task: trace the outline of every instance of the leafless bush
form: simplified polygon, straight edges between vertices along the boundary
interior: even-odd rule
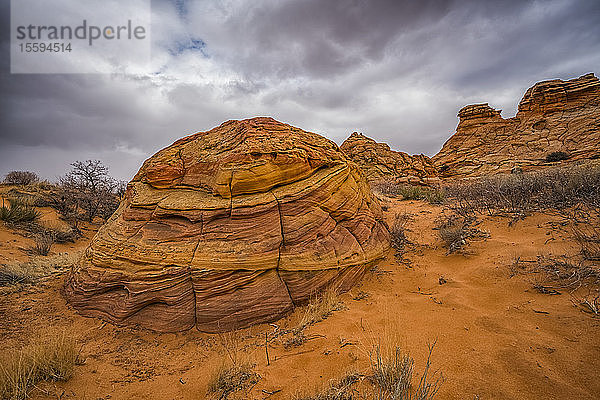
[[[575,207],[562,215],[570,224],[573,238],[580,248],[580,252],[584,259],[591,261],[600,261],[600,208],[584,207]]]
[[[55,241],[55,239],[52,233],[48,233],[44,232],[34,237],[34,245],[27,249],[33,254],[42,256],[46,256],[50,253],[51,248]]]
[[[584,165],[559,167],[536,172],[529,172],[520,174],[500,175],[485,177],[475,180],[462,182],[446,187],[448,197],[453,201],[452,208],[460,215],[487,213],[491,215],[511,215],[515,218],[524,218],[529,212],[547,210],[562,210],[580,204],[584,204],[596,208],[600,207],[600,164],[594,163],[589,163]]]
[[[396,214],[392,223],[390,227],[390,233],[391,243],[392,247],[396,250],[397,254],[403,254],[406,250],[406,246],[411,243],[406,236],[406,227],[407,223],[411,220],[412,216],[409,214],[403,213],[405,214]]]
[[[489,234],[480,230],[475,227],[477,220],[471,216],[463,216],[455,214],[451,214],[447,216],[442,216],[437,219],[435,228],[438,232],[438,235],[447,251],[448,254],[460,251],[472,240],[477,239],[484,239],[490,236]]]
[[[533,287],[541,293],[548,294],[560,294],[559,290],[567,290],[572,293],[583,287],[597,287],[600,283],[600,267],[589,263],[581,259],[571,259],[564,257],[557,258],[546,256],[538,256],[536,260],[528,261],[518,258],[513,262],[512,270],[524,273],[534,273],[539,274],[539,278],[533,282]]]
[[[5,184],[18,185],[26,185],[34,183],[39,180],[38,176],[34,172],[28,171],[11,171],[5,176],[4,181]]]
[[[597,292],[595,295],[588,295],[583,298],[579,301],[579,305],[583,308],[584,312],[592,313],[595,316],[600,316],[600,296]]]
[[[108,168],[97,160],[88,160],[83,162],[77,161],[71,164],[72,170],[59,180],[58,190],[52,196],[52,206],[69,219],[76,221],[82,217],[89,222],[93,222],[94,218],[99,217],[106,221],[118,207],[120,198],[124,192],[124,184],[111,178],[108,174]]]

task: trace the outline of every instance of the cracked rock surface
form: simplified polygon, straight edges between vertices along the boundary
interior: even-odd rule
[[[427,178],[433,178],[437,176],[437,170],[431,161],[430,158],[424,155],[410,155],[406,153],[391,150],[388,144],[378,142],[360,133],[354,132],[348,137],[340,147],[347,157],[360,166],[369,181],[374,183],[387,180],[402,181],[413,183],[424,183]]]
[[[500,110],[495,110],[486,103],[465,106],[458,114],[460,120],[456,132],[444,145],[440,152],[431,158],[443,177],[471,177],[489,174],[509,172],[514,168],[533,169],[548,165],[545,158],[552,152],[565,152],[569,158],[564,162],[569,162],[600,157],[600,80],[592,74],[588,74],[568,81],[554,80],[539,82],[527,90],[519,105],[516,117],[505,119],[500,116]]]
[[[342,291],[350,289],[375,260],[383,257],[389,247],[389,234],[379,204],[372,194],[363,174],[330,139],[263,117],[239,121],[229,121],[209,131],[197,133],[177,141],[147,160],[128,186],[126,195],[119,208],[93,239],[79,264],[67,277],[65,292],[70,303],[83,315],[99,317],[117,324],[138,325],[155,330],[169,332],[186,330],[194,327],[207,332],[224,331],[278,319],[316,293],[330,286]]]

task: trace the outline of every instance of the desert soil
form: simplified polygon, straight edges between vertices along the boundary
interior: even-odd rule
[[[0,352],[21,347],[47,330],[64,330],[78,339],[85,362],[76,368],[73,378],[67,382],[44,383],[32,392],[33,399],[206,399],[208,380],[230,355],[256,364],[259,382],[240,398],[252,399],[290,399],[297,392],[316,389],[349,370],[368,371],[370,349],[373,343],[395,341],[415,358],[416,370],[420,371],[425,363],[428,343],[436,342],[432,358],[433,368],[442,372],[445,378],[437,399],[524,399],[598,399],[600,391],[600,360],[599,319],[581,311],[572,300],[581,293],[554,295],[540,294],[531,287],[536,275],[521,273],[514,275],[511,266],[516,257],[532,261],[540,254],[567,254],[576,251],[567,234],[555,228],[558,216],[535,215],[509,226],[507,217],[483,217],[479,229],[489,232],[490,238],[470,243],[465,254],[447,255],[434,230],[434,220],[444,209],[421,202],[388,199],[386,217],[389,223],[396,213],[411,213],[408,236],[414,244],[401,259],[392,252],[350,292],[340,296],[346,308],[309,328],[306,333],[311,339],[301,346],[287,350],[275,343],[269,348],[270,366],[266,361],[263,335],[276,329],[274,325],[264,324],[230,334],[216,335],[192,331],[162,334],[140,329],[117,327],[97,319],[80,317],[66,302],[61,292],[64,276],[58,275],[21,291],[0,295]],[[27,260],[25,249],[32,241],[0,224],[0,264]],[[53,247],[53,253],[83,250],[98,227],[87,227],[85,237],[74,244]],[[302,308],[277,323],[280,328],[291,327],[302,317]],[[43,212],[45,221],[58,220],[49,208]],[[439,284],[442,275],[447,283]]]

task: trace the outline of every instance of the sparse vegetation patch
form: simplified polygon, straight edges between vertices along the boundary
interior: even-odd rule
[[[23,200],[19,198],[8,198],[8,205],[3,198],[0,208],[0,220],[14,224],[32,222],[38,220],[41,215],[34,207]]]
[[[66,381],[72,377],[76,365],[81,364],[80,350],[74,338],[65,332],[60,333],[49,333],[40,335],[36,341],[21,349],[5,352],[0,358],[0,399],[21,400],[29,397],[29,393],[40,381]]]

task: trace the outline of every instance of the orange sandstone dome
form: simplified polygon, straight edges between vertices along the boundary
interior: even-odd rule
[[[65,286],[68,300],[82,315],[99,317],[118,324],[135,324],[159,331],[182,331],[196,326],[201,331],[214,332],[234,329],[279,318],[312,295],[330,287],[347,291],[374,261],[382,257],[389,247],[389,234],[382,218],[382,211],[361,172],[329,139],[268,118],[253,119],[225,122],[221,126],[183,138],[148,159],[128,186],[126,195],[119,208],[93,239],[78,266],[71,271]]]

